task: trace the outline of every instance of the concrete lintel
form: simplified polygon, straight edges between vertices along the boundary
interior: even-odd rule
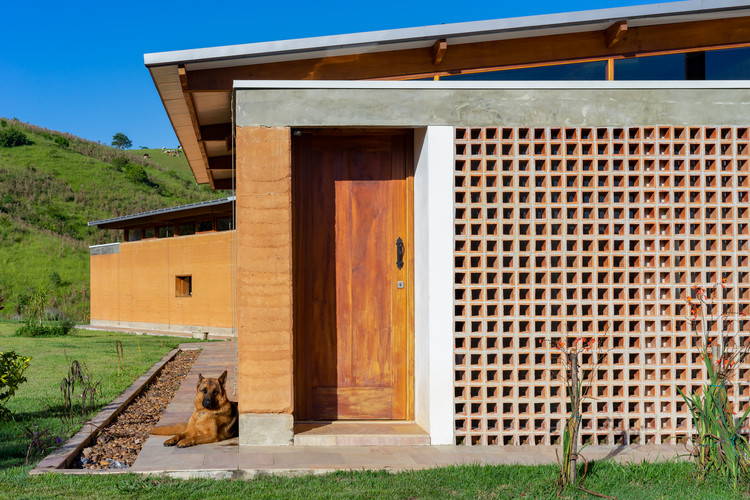
[[[98,255],[115,254],[120,253],[120,242],[116,243],[111,243],[107,244],[95,245],[89,247],[90,251],[90,255]]]
[[[750,110],[747,88],[732,86],[715,88],[674,85],[680,88],[661,88],[589,86],[550,88],[484,88],[384,86],[345,88],[257,88],[236,90],[237,124],[241,126],[341,127],[358,126],[422,127],[427,126],[536,126],[627,126],[637,123],[641,125],[691,125],[695,124],[746,125]]]
[[[239,415],[239,444],[242,446],[282,446],[291,445],[293,441],[293,435],[294,419],[291,414],[255,414],[245,413]]]

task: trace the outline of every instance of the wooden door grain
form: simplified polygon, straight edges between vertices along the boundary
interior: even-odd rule
[[[293,171],[295,228],[295,398],[297,419],[404,419],[409,417],[413,404],[410,400],[412,343],[410,311],[411,262],[408,258],[400,270],[396,264],[396,240],[401,237],[410,253],[410,147],[410,136],[405,134],[349,135],[314,133],[295,138]]]

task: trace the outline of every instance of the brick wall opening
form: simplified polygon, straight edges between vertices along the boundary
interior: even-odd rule
[[[685,298],[692,295],[692,285],[712,284],[726,278],[725,304],[737,312],[750,309],[750,136],[748,127],[676,126],[640,127],[457,128],[455,140],[454,235],[454,418],[456,443],[500,445],[558,444],[566,415],[562,359],[550,342],[570,336],[605,335],[606,356],[593,381],[592,398],[583,402],[581,441],[596,444],[667,443],[687,434],[692,427],[688,410],[676,388],[689,393],[703,384],[706,376],[698,348],[701,337],[692,332]],[[746,364],[736,370],[730,395],[737,409],[744,410],[750,400],[750,370]],[[739,323],[741,342],[750,343],[750,322]]]

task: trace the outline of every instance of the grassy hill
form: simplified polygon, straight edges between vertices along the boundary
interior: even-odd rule
[[[49,130],[12,120],[0,119],[0,134],[12,127],[22,131],[31,144],[12,147],[0,147],[0,293],[5,297],[4,309],[0,314],[6,317],[18,316],[21,306],[32,289],[43,287],[52,291],[51,313],[81,321],[89,311],[89,245],[121,240],[120,231],[104,231],[86,225],[88,221],[104,219],[137,212],[219,198],[228,195],[196,184],[184,156],[170,157],[158,150],[122,151],[68,134]],[[143,158],[147,152],[151,159]]]

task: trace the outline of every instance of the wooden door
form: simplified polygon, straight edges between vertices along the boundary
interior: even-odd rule
[[[293,139],[295,310],[295,411],[297,420],[376,419],[412,419],[413,395],[411,305],[412,288],[411,201],[411,133],[387,133],[348,135],[329,133],[306,133]],[[398,252],[399,237],[403,244],[403,252]]]

